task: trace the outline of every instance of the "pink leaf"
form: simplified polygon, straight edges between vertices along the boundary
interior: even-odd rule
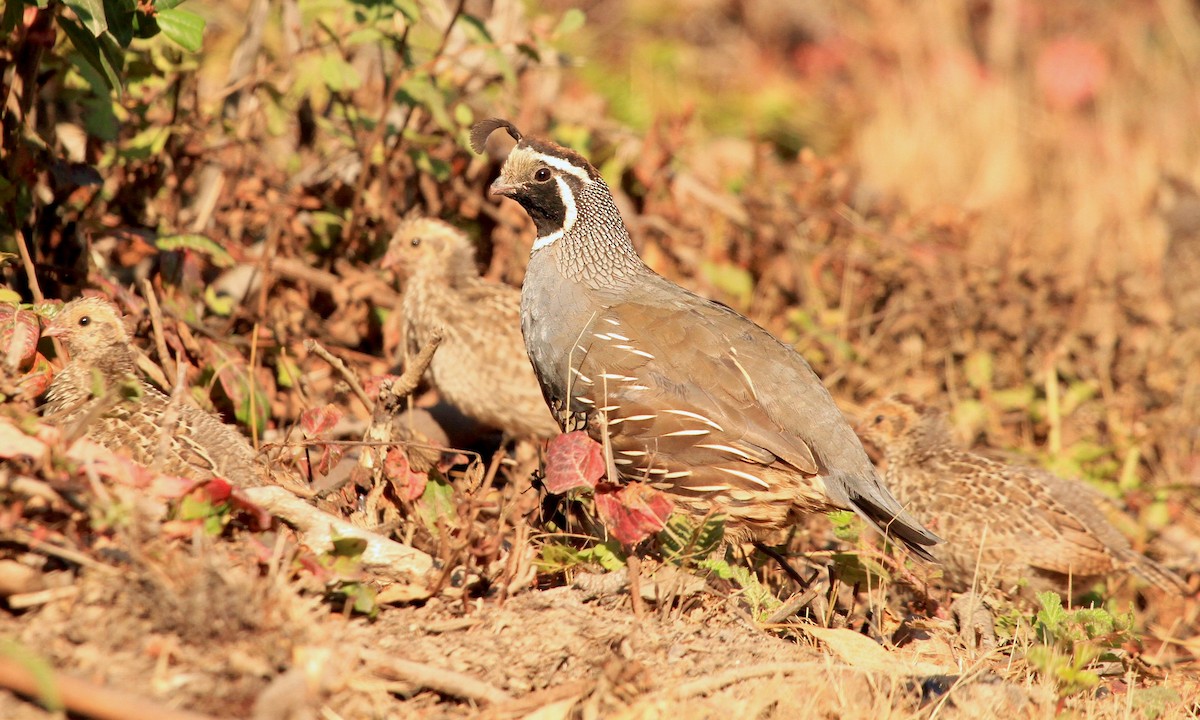
[[[1036,61],[1036,82],[1047,104],[1058,109],[1069,110],[1078,108],[1093,100],[1108,76],[1108,61],[1100,47],[1094,42],[1073,37],[1065,37],[1055,40],[1041,50]]]
[[[403,450],[392,448],[388,452],[385,458],[383,469],[385,475],[392,484],[401,499],[407,501],[415,500],[423,495],[428,479],[427,474],[412,470],[407,457]]]
[[[309,409],[303,412],[300,419],[303,430],[309,438],[315,438],[326,432],[330,431],[341,419],[343,415],[342,411],[330,403],[323,407]]]
[[[602,521],[615,538],[625,546],[632,546],[662,530],[673,509],[673,502],[663,493],[641,483],[632,483],[612,492],[597,492],[595,500],[598,513]]]
[[[601,445],[592,439],[583,431],[576,431],[560,435],[551,440],[547,448],[546,467],[544,483],[547,490],[552,493],[561,494],[580,488],[595,488],[596,484],[605,474],[605,465]]]

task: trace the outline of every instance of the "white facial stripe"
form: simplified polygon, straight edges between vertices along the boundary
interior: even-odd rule
[[[553,167],[576,177],[585,183],[590,183],[592,180],[587,171],[562,158],[557,157],[541,153],[530,153],[541,162],[551,167]]]
[[[531,253],[547,247],[563,237],[564,233],[561,229],[547,235],[536,239],[531,249]]]
[[[563,228],[563,232],[569,232],[578,218],[578,214],[576,204],[573,193],[565,180],[561,177],[554,178],[559,188],[560,196],[565,209]]]
[[[573,193],[567,183],[562,177],[558,175],[555,179],[564,208],[564,219],[562,228],[542,237],[536,239],[531,250],[533,252],[549,246],[563,237],[565,233],[570,231],[578,218],[578,213]]]

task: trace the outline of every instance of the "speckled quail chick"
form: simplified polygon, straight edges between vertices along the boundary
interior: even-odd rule
[[[60,338],[71,358],[53,380],[47,392],[43,413],[50,421],[71,431],[81,427],[87,437],[112,450],[128,454],[136,463],[170,474],[201,480],[219,476],[241,486],[262,485],[264,470],[250,444],[238,431],[183,399],[176,403],[137,375],[135,354],[117,308],[106,300],[90,297],[67,302],[53,318],[44,334]]]
[[[382,266],[397,267],[405,274],[403,307],[407,343],[414,354],[437,331],[443,338],[432,359],[428,375],[443,399],[473,419],[517,437],[549,437],[559,434],[558,426],[548,411],[522,341],[520,331],[520,292],[514,287],[480,278],[471,242],[462,231],[440,220],[420,218],[406,220],[393,235]]]
[[[510,122],[493,119],[476,124],[471,141],[478,152],[492,131],[503,128],[517,141],[491,191],[517,201],[532,219],[536,234],[522,291],[521,323],[527,350],[554,416],[565,431],[585,430],[604,447],[611,481],[649,484],[699,516],[712,512],[725,516],[730,537],[772,543],[808,512],[848,508],[922,557],[938,539],[904,511],[881,482],[857,437],[815,373],[796,351],[732,309],[696,295],[655,273],[638,257],[612,193],[596,168],[578,153],[544,140],[523,137]]]
[[[1132,549],[1128,541],[1107,519],[1097,502],[1098,494],[1081,482],[1066,480],[1039,469],[1002,463],[954,446],[942,413],[898,395],[875,403],[863,413],[862,436],[883,451],[887,464],[885,480],[910,512],[942,536],[945,542],[933,550],[943,567],[945,584],[956,590],[995,586],[1009,590],[1023,585],[1033,591],[1080,591],[1111,574],[1130,571],[1169,592],[1182,593],[1187,588],[1179,577]]]

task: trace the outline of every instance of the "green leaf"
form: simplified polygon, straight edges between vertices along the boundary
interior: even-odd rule
[[[72,10],[80,22],[94,37],[98,37],[108,29],[108,24],[103,0],[65,0],[64,4]]]
[[[160,29],[166,37],[190,52],[199,52],[203,44],[203,34],[206,22],[201,16],[185,10],[169,9],[159,9],[156,15],[156,19]]]
[[[579,552],[579,557],[584,560],[596,563],[610,572],[618,570],[625,566],[625,562],[619,544],[613,541],[608,541],[583,550]]]
[[[586,17],[585,13],[577,8],[569,8],[563,15],[558,24],[552,33],[554,37],[559,37],[573,33],[582,28],[586,21]]]
[[[109,32],[121,47],[128,47],[134,37],[134,23],[136,11],[136,5],[129,0],[103,0],[103,5]]]
[[[222,317],[229,317],[236,308],[236,301],[232,296],[226,295],[218,295],[212,285],[205,286],[204,299],[207,307],[215,314]]]
[[[118,70],[119,66],[112,63],[109,56],[103,49],[98,39],[76,21],[59,14],[56,19],[76,50],[69,58],[78,66],[77,57],[96,72],[109,91],[121,92],[121,83]]]
[[[707,518],[705,522],[699,525],[688,515],[681,513],[674,513],[668,520],[663,530],[659,533],[658,540],[667,560],[678,563],[685,560],[702,559],[708,556],[720,545],[724,535],[724,519],[719,516]]]
[[[0,35],[7,35],[13,31],[16,27],[18,22],[22,20],[25,4],[14,0],[10,0],[5,3],[2,17],[0,17]]]
[[[354,67],[339,55],[331,53],[323,57],[320,63],[320,70],[322,78],[329,89],[335,92],[350,91],[358,89],[362,83],[361,78]]]
[[[421,518],[429,529],[436,532],[438,520],[451,517],[456,515],[456,506],[453,487],[443,481],[435,479],[431,476],[426,486],[418,505]]]
[[[356,537],[341,537],[333,539],[332,543],[333,547],[330,554],[335,557],[347,557],[356,558],[361,557],[367,548],[368,544],[365,539]]]
[[[222,247],[214,241],[202,235],[192,234],[162,236],[157,238],[155,244],[158,249],[165,252],[189,249],[207,256],[214,266],[223,268],[230,267],[235,264],[233,257]]]

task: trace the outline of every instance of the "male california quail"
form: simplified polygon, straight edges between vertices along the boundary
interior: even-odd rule
[[[906,513],[880,481],[859,440],[812,369],[796,351],[732,309],[693,294],[653,272],[636,254],[613,196],[597,170],[579,154],[550,142],[523,137],[510,122],[492,119],[479,122],[472,130],[472,146],[480,153],[488,135],[502,126],[517,141],[491,191],[519,202],[533,220],[537,233],[522,291],[521,321],[526,347],[546,399],[564,431],[584,429],[604,446],[611,475],[664,490],[697,514],[721,513],[735,538],[762,541],[776,538],[805,512],[851,508],[877,528],[925,558],[937,538]]]
[[[169,427],[171,399],[137,376],[134,351],[117,309],[106,300],[89,296],[65,304],[50,322],[44,335],[60,337],[71,359],[55,377],[48,390],[42,414],[65,429],[82,423],[87,437],[115,451],[126,451],[136,463],[167,473],[202,480],[218,475],[240,486],[261,485],[264,468],[257,462],[254,450],[240,433],[188,402],[176,402],[177,419],[173,428]]]
[[[408,346],[414,354],[437,331],[443,338],[430,363],[429,376],[444,400],[479,422],[520,437],[550,437],[558,434],[558,427],[546,406],[519,334],[520,292],[513,287],[481,278],[475,263],[473,247],[464,233],[445,222],[417,217],[404,222],[394,233],[383,262],[383,267],[400,266],[406,275],[403,308]]]
[[[1008,590],[1026,580],[1029,591],[1082,591],[1111,573],[1129,570],[1169,592],[1184,592],[1183,580],[1131,548],[1125,537],[1107,520],[1095,500],[1096,492],[1080,482],[1065,480],[1042,470],[1001,463],[954,446],[941,413],[899,396],[876,402],[864,414],[863,436],[884,452],[887,465],[884,478],[907,509],[945,539],[932,553],[942,562],[945,583],[956,591],[996,584]]]

